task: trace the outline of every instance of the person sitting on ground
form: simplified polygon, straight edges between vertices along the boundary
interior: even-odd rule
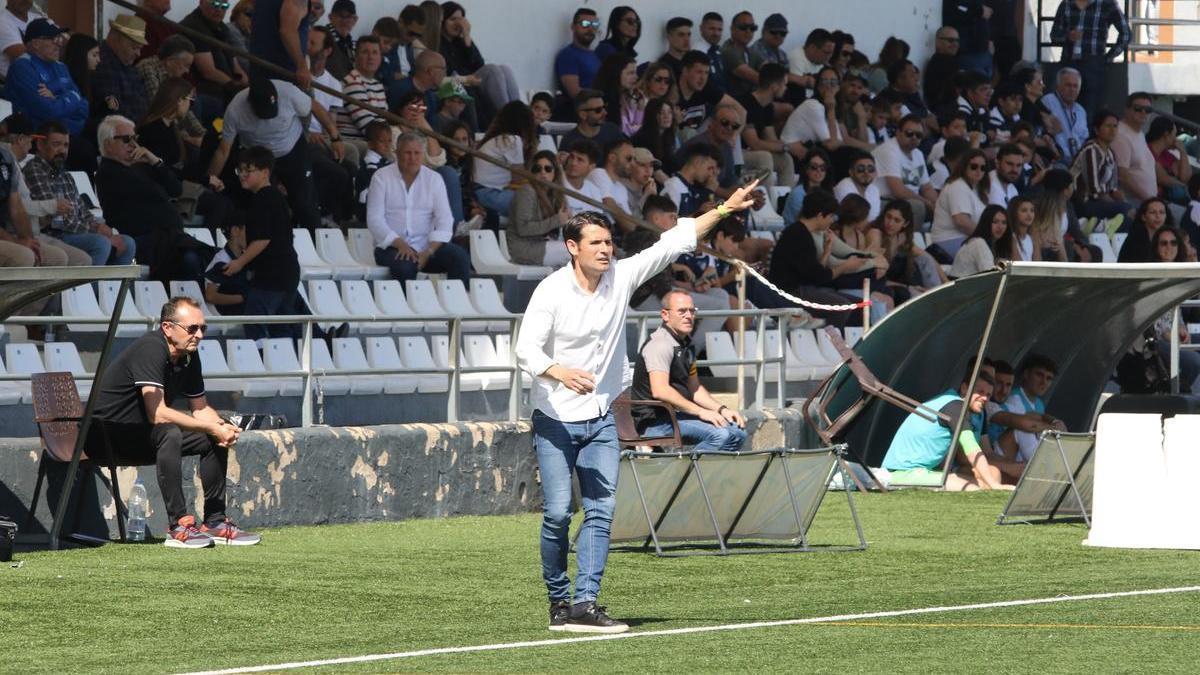
[[[992,270],[996,268],[996,246],[1004,240],[1009,231],[1007,212],[1003,206],[989,205],[983,211],[975,229],[959,249],[955,256],[954,261],[949,273],[949,277],[957,279]]]
[[[592,89],[586,89],[581,91],[575,100],[575,108],[578,120],[576,128],[563,135],[559,142],[560,147],[573,147],[579,140],[589,140],[599,148],[606,147],[608,143],[625,136],[618,125],[605,121],[607,111],[602,92]],[[599,165],[603,165],[602,157]]]
[[[889,472],[891,484],[937,486],[943,483],[942,469],[948,452],[954,450],[954,457],[950,464],[950,474],[945,477],[945,489],[949,491],[966,491],[982,489],[1001,489],[1003,477],[1000,471],[992,465],[987,456],[990,445],[984,433],[984,408],[994,388],[993,377],[981,370],[968,398],[968,388],[973,368],[968,368],[957,390],[950,389],[923,403],[923,407],[941,412],[937,421],[930,421],[924,414],[910,413],[901,424],[892,440],[881,466]],[[965,412],[963,425],[956,442],[952,437],[952,429]]]
[[[259,544],[260,536],[238,528],[226,515],[226,478],[229,450],[239,439],[239,428],[220,416],[207,402],[198,347],[207,326],[201,307],[191,298],[175,297],[162,306],[158,327],[133,342],[114,360],[96,385],[94,414],[87,445],[91,449],[106,448],[104,437],[121,440],[113,449],[116,465],[157,464],[158,485],[165,502],[168,524],[165,546],[188,549],[211,547],[216,543],[238,546]],[[198,470],[203,491],[204,519],[200,523],[189,513],[183,490],[182,456],[199,455]],[[188,412],[177,410],[172,405],[182,398],[187,400]]]
[[[1053,360],[1039,354],[1031,354],[1025,359],[1021,374],[1021,383],[1004,402],[1004,410],[1007,415],[1000,414],[993,422],[1008,428],[998,437],[1003,456],[1025,464],[1031,459],[1039,441],[1038,436],[1041,432],[1049,430],[1066,431],[1065,427],[1061,421],[1047,414],[1044,398],[1049,390],[1057,373],[1057,367]]]
[[[418,272],[443,273],[466,284],[470,277],[470,258],[466,250],[451,242],[454,229],[454,221],[443,180],[437,173],[424,166],[426,139],[417,133],[405,132],[396,141],[396,163],[384,167],[375,172],[369,187],[367,205],[367,223],[376,244],[375,259],[377,264],[388,267],[393,277],[401,282],[416,278]]]
[[[601,202],[605,196],[589,178],[600,162],[601,152],[595,143],[585,139],[568,146],[563,167],[563,186],[581,194],[596,202]],[[589,211],[596,211],[596,207],[580,200],[571,194],[566,195],[567,208],[571,215]],[[605,213],[606,219],[611,217]]]
[[[505,231],[510,258],[517,264],[544,265],[557,269],[571,260],[561,236],[561,229],[571,216],[561,188],[564,178],[554,151],[542,150],[533,155],[530,171],[545,182],[532,182],[517,189],[514,198],[508,226]]]
[[[39,130],[35,147],[36,152],[24,166],[23,175],[31,200],[53,200],[56,204],[55,212],[41,217],[41,231],[69,246],[82,250],[89,256],[91,265],[127,265],[132,263],[136,248],[134,240],[126,234],[117,234],[101,220],[94,216],[91,209],[100,205],[90,205],[80,196],[74,180],[66,170],[66,161],[69,150],[70,140],[66,127],[56,122],[46,122]]]
[[[745,421],[741,414],[717,401],[700,382],[697,372],[695,352],[690,337],[695,325],[697,311],[690,295],[674,289],[663,297],[661,313],[662,325],[652,333],[639,350],[634,366],[633,382],[630,393],[633,400],[657,400],[668,404],[675,409],[681,439],[698,452],[710,451],[731,452],[740,450],[746,439]],[[633,406],[630,411],[640,434],[647,436],[669,436],[673,430],[665,410],[656,406]]]
[[[1030,393],[1041,387],[1040,381],[1046,373],[1032,374],[1029,363],[1036,360],[1044,360],[1050,364],[1049,378],[1053,379],[1053,362],[1035,354],[1029,357],[1023,375],[1022,386],[1014,391],[1014,370],[1011,364],[1004,361],[993,361],[996,385],[986,408],[988,426],[987,431],[991,447],[990,462],[1001,470],[1008,482],[1016,482],[1020,477],[1028,460],[1020,458],[1020,446],[1018,440],[1030,436],[1034,439],[1032,447],[1036,448],[1038,436],[1047,430],[1066,431],[1066,427],[1060,420],[1045,414],[1043,410],[1027,410],[1016,413],[1006,404],[1016,396],[1023,407],[1025,398],[1031,397],[1041,404],[1041,399]]]

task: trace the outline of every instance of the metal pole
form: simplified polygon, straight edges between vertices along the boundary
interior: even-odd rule
[[[743,363],[738,363],[737,368],[737,379],[736,386],[738,410],[745,410],[745,390],[744,375],[745,369]],[[738,316],[737,351],[739,361],[744,360],[745,350],[745,317]],[[744,269],[738,266],[737,282],[739,309],[744,307],[746,295],[746,275]]]
[[[458,421],[460,401],[459,400],[461,375],[459,371],[459,345],[461,341],[461,321],[460,317],[453,317],[450,323],[450,331],[448,341],[448,356],[447,363],[450,370],[449,391],[447,406],[447,421],[453,423]]]
[[[509,343],[509,365],[515,369],[511,372],[509,396],[509,413],[508,418],[511,423],[520,420],[520,396],[522,389],[522,372],[516,354],[516,337],[519,333],[521,318],[519,316],[513,320]]]
[[[312,349],[313,321],[307,321],[304,325],[302,340],[302,349],[300,357],[301,368],[305,373],[303,377],[302,422],[302,427],[307,428],[313,425],[313,397],[312,386],[313,378],[311,357]]]
[[[757,361],[755,365],[756,382],[755,387],[755,398],[754,409],[762,409],[765,396],[765,362],[766,358],[765,347],[765,337],[766,333],[765,320],[765,315],[758,316],[758,324],[756,333],[757,353]]]
[[[1181,315],[1181,309],[1177,306],[1172,312],[1172,319],[1170,333],[1170,362],[1169,366],[1170,390],[1171,394],[1178,394],[1180,391],[1180,342],[1179,331]]]
[[[870,330],[871,314],[871,305],[870,284],[869,280],[865,279],[862,282],[862,288],[864,304],[862,311],[862,322],[864,331],[864,335]]]
[[[786,318],[783,314],[776,317],[777,321],[776,329],[778,333],[778,342],[780,346],[780,351],[781,359],[778,364],[777,408],[781,409],[785,407],[785,395],[786,375],[787,355],[789,352],[789,347],[786,341],[786,335],[785,328]]]

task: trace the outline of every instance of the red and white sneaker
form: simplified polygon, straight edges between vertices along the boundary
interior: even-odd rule
[[[180,519],[175,526],[168,530],[167,537],[164,541],[164,545],[168,547],[188,549],[195,549],[212,547],[214,543],[213,537],[196,528],[195,523],[195,517],[188,515]]]
[[[201,532],[209,536],[217,545],[248,546],[259,544],[261,540],[261,536],[241,529],[230,520],[227,518],[214,526],[202,525]]]

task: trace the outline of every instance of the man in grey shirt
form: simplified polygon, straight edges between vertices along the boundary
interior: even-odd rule
[[[261,75],[254,75],[248,88],[237,93],[227,107],[222,128],[222,139],[210,163],[208,174],[219,177],[225,170],[236,138],[242,147],[264,146],[275,156],[275,174],[286,189],[289,203],[296,221],[311,232],[321,225],[319,212],[315,203],[311,161],[304,133],[309,115],[315,116],[329,134],[334,159],[340,162],[344,154],[344,147],[335,122],[326,110],[316,101],[289,82],[269,79]],[[222,182],[232,187],[239,182],[228,174]]]

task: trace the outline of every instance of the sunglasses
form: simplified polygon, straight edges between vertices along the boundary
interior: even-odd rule
[[[1135,105],[1131,107],[1133,111],[1144,114],[1149,113],[1154,109],[1150,106]]]
[[[789,34],[787,30],[771,30],[767,32],[774,36],[781,37],[785,37]]]
[[[554,168],[552,165],[544,164],[537,164],[532,168],[532,172],[537,173],[543,173],[554,174]]]
[[[853,171],[860,174],[875,173],[877,168],[873,165],[869,166],[858,166],[854,167]]]
[[[121,142],[125,144],[135,144],[138,142],[139,138],[137,134],[123,134],[121,135],[114,135],[113,139]]]
[[[185,325],[177,321],[169,320],[168,322],[173,324],[184,330],[189,335],[194,335],[198,332],[202,333],[207,330],[207,324],[197,324]]]
[[[910,139],[919,139],[923,138],[923,134],[921,132],[913,131],[904,131],[904,136]]]
[[[736,131],[742,129],[742,124],[734,121],[728,120],[720,120],[719,122],[722,127]]]
[[[576,24],[585,29],[589,28],[598,29],[600,26],[600,22],[597,20],[593,20],[585,19],[580,21]]]
[[[1159,246],[1167,246],[1178,247],[1178,240],[1160,240]]]
[[[668,76],[657,76],[652,78],[652,82],[656,84],[672,84],[672,78]]]
[[[986,168],[984,164],[976,163],[972,163],[967,166],[969,170],[978,171],[982,171]]]
[[[736,24],[732,27],[737,30],[748,31],[755,31],[758,29],[758,25],[753,23],[749,23],[747,24]]]
[[[808,167],[809,170],[814,171],[827,171],[828,167],[824,164],[810,164]]]
[[[230,8],[231,4],[223,0],[210,0],[209,4],[214,8],[226,10]]]

